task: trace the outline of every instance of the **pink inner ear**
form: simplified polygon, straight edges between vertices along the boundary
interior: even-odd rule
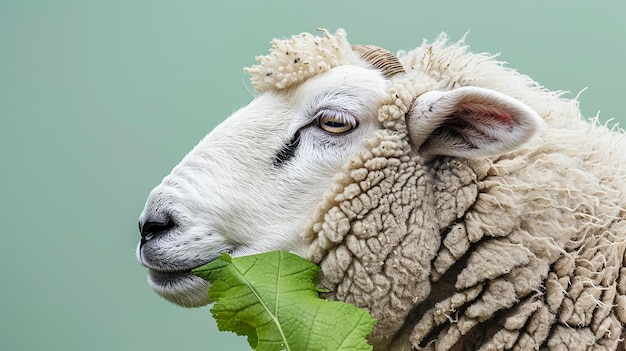
[[[542,124],[541,118],[536,112],[520,101],[495,91],[478,87],[467,86],[448,91],[430,91],[419,96],[414,102],[407,119],[407,125],[412,146],[425,158],[443,155],[466,158],[494,156],[508,152],[522,145],[536,134]]]
[[[512,131],[515,124],[511,113],[507,111],[500,109],[496,106],[478,103],[470,103],[462,102],[457,105],[462,110],[468,111],[472,118],[477,118],[484,124],[499,124],[491,126],[502,128],[505,124],[508,131]],[[471,123],[473,121],[467,121]]]

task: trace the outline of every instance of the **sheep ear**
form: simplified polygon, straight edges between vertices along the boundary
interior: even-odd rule
[[[536,134],[543,121],[535,111],[518,100],[492,90],[475,87],[464,87],[445,92],[437,91],[427,92],[416,99],[407,115],[407,124],[412,147],[425,157],[429,158],[440,155],[445,155],[466,158],[473,158],[498,155],[516,149]]]

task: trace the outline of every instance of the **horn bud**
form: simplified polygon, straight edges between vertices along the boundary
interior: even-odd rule
[[[357,53],[366,61],[372,65],[376,69],[381,70],[385,78],[390,78],[397,74],[404,73],[405,71],[402,65],[396,56],[388,50],[372,45],[353,45],[352,50]]]

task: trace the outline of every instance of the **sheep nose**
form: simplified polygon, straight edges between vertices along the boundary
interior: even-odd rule
[[[142,221],[139,222],[139,229],[141,237],[141,244],[142,246],[148,241],[157,236],[166,232],[175,226],[174,222],[169,216],[165,218],[157,220],[151,220],[149,219],[142,223]]]

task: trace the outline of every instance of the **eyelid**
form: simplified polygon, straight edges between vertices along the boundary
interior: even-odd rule
[[[346,111],[335,109],[320,109],[315,115],[312,123],[317,127],[327,133],[336,135],[348,133],[355,129],[358,125],[358,123],[354,117]]]
[[[319,121],[320,117],[325,116],[329,118],[335,118],[338,122],[347,124],[351,127],[351,131],[360,125],[356,116],[362,112],[362,107],[357,96],[342,87],[336,87],[331,91],[318,94],[309,100],[303,112],[303,117],[306,116],[300,128],[307,126],[314,126],[320,129]]]
[[[331,108],[321,108],[315,113],[314,118],[315,120],[320,117],[325,116],[332,117],[338,120],[339,122],[349,124],[354,127],[358,124],[355,118],[349,113],[343,110]]]

